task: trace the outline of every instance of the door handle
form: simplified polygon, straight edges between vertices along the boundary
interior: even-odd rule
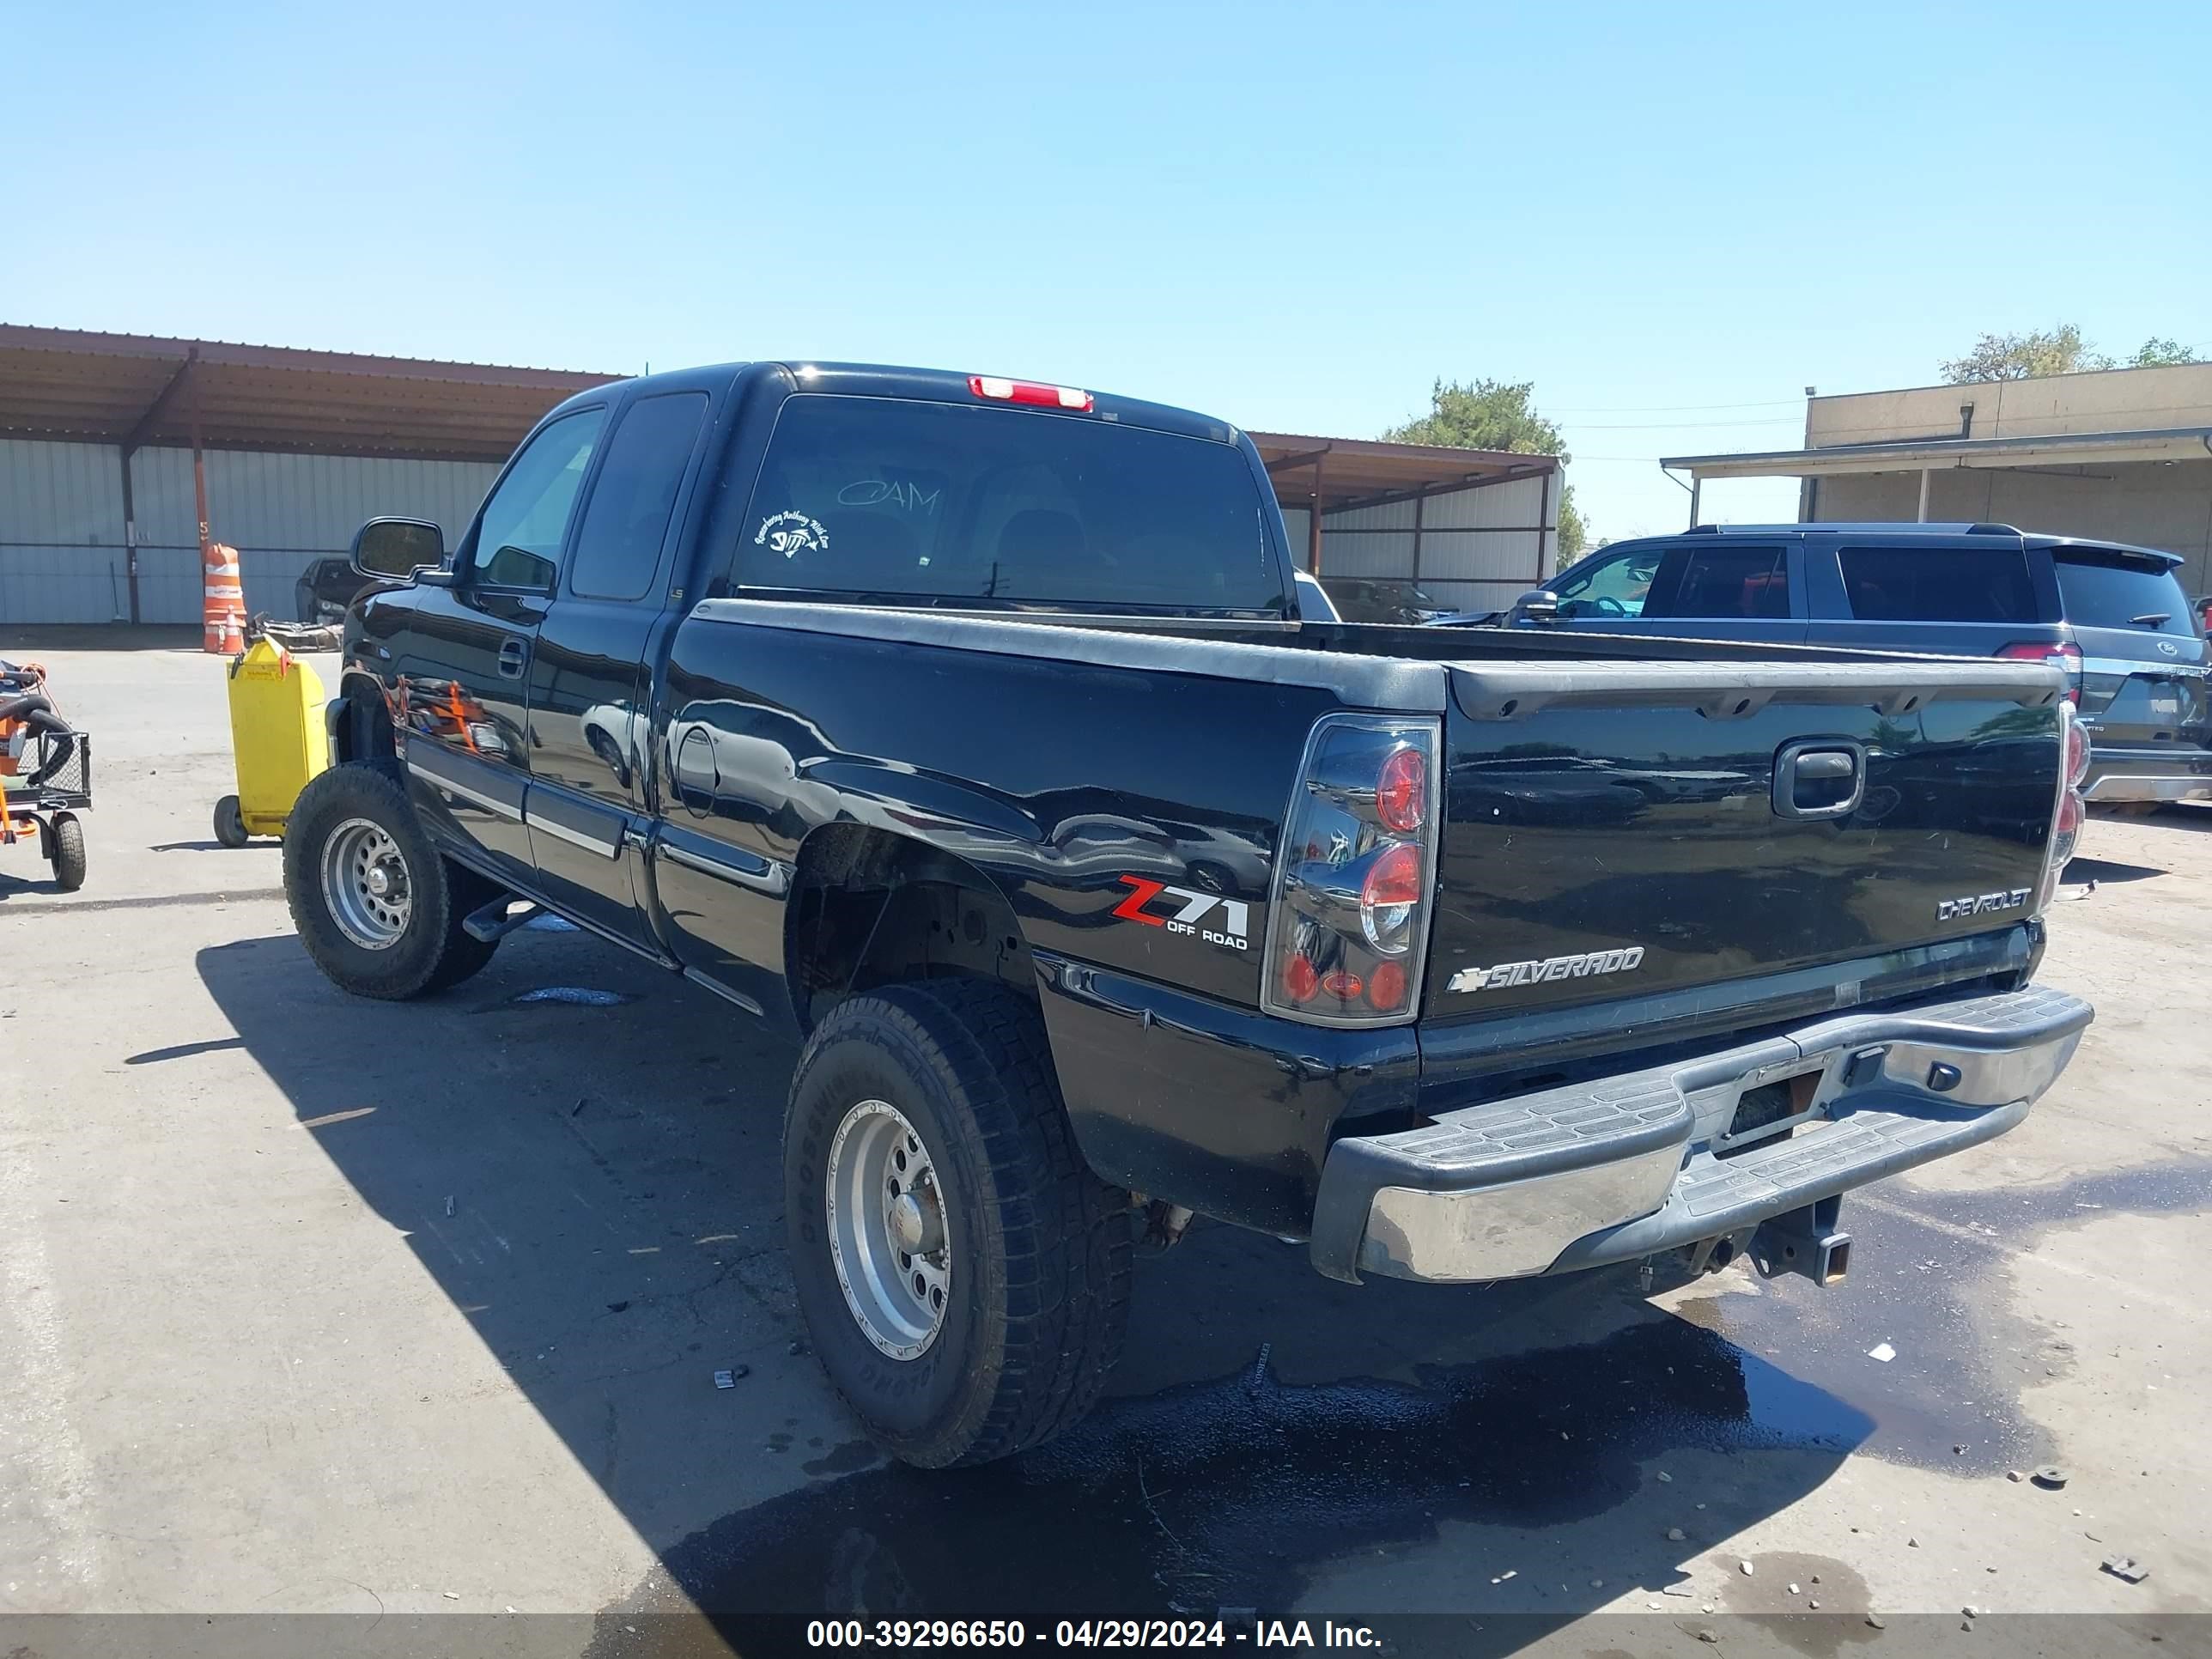
[[[1850,739],[1809,739],[1785,744],[1777,757],[1771,798],[1772,810],[1778,817],[1796,819],[1843,818],[1856,810],[1865,789],[1865,758],[1863,746]]]
[[[498,672],[503,678],[520,678],[526,667],[528,655],[528,643],[521,639],[511,638],[502,642],[497,654]]]

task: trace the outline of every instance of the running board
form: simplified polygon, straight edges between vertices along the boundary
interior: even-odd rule
[[[526,925],[543,913],[540,906],[526,902],[520,910],[511,914],[509,908],[516,901],[510,896],[503,896],[471,913],[463,921],[463,929],[471,937],[481,942],[493,943]]]

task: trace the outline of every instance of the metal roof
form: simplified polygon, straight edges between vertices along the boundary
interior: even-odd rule
[[[1801,450],[1662,458],[1662,468],[1688,471],[1694,477],[1808,477],[1961,468],[2001,468],[2023,465],[2212,459],[2212,426],[2142,430],[1902,441],[1838,445]]]
[[[470,461],[503,461],[544,413],[569,396],[623,376],[0,324],[0,436],[118,444],[126,448],[191,444],[196,420],[203,447]],[[1553,473],[1560,466],[1556,456],[1308,435],[1250,432],[1283,503],[1298,507],[1319,500],[1325,511]]]
[[[1417,495],[1506,482],[1557,471],[1561,461],[1557,456],[1448,447],[1248,431],[1267,466],[1279,500],[1288,507],[1310,506],[1317,495],[1324,511],[1410,499]]]
[[[545,410],[574,392],[622,377],[555,370],[388,357],[210,341],[0,325],[0,436],[120,444],[189,446],[196,419],[204,447],[474,461],[502,461]]]

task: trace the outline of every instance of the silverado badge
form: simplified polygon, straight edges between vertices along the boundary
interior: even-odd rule
[[[1447,988],[1450,992],[1462,993],[1529,985],[1560,980],[1630,971],[1640,966],[1645,953],[1644,946],[1629,947],[1460,969],[1450,977]]]

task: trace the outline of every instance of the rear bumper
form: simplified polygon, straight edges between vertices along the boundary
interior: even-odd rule
[[[2147,802],[2212,799],[2212,750],[2164,745],[2156,748],[2112,750],[2093,744],[2091,760],[2082,790],[2084,799],[2093,802]]]
[[[2094,1014],[2087,1002],[2058,991],[2033,988],[1901,1012],[1821,1019],[1785,1035],[1659,1068],[1448,1112],[1421,1129],[1337,1140],[1323,1167],[1312,1228],[1311,1256],[1319,1272],[1354,1283],[1363,1272],[1436,1282],[1482,1281],[1595,1267],[1726,1235],[2001,1134],[2019,1121],[2066,1066]],[[1747,1091],[1783,1085],[1791,1115],[1730,1140],[1729,1131]]]

